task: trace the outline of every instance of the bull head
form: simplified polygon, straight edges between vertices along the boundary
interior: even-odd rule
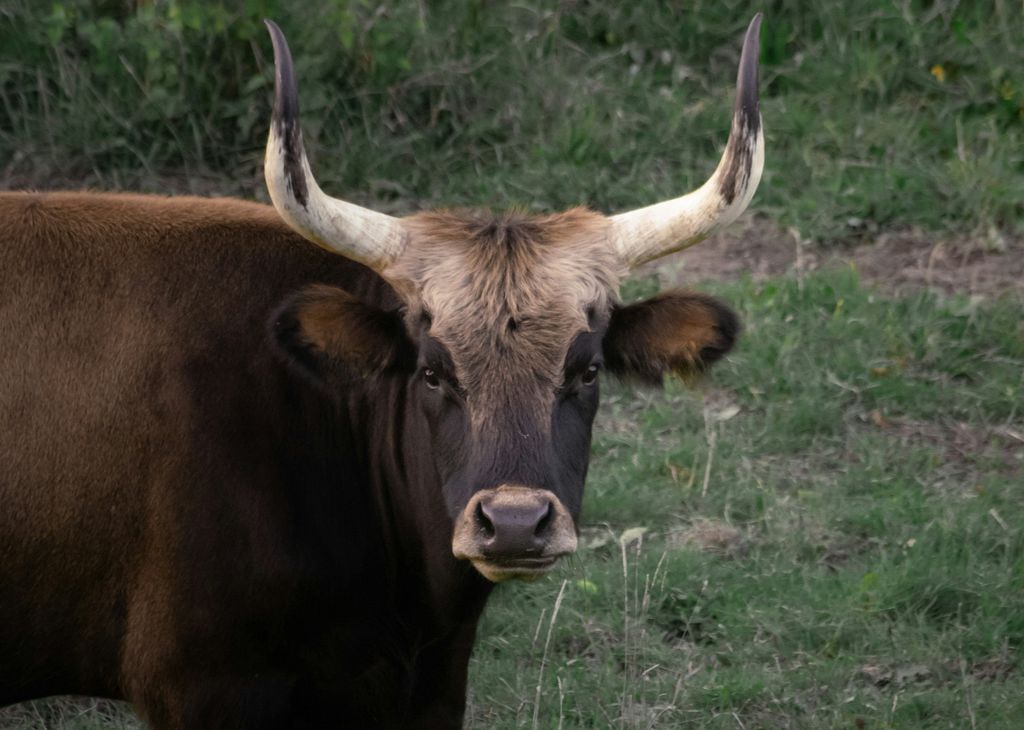
[[[705,369],[730,349],[738,332],[738,320],[727,306],[707,296],[671,291],[637,304],[621,306],[617,295],[620,277],[633,267],[695,244],[735,219],[750,203],[763,169],[764,145],[758,98],[759,13],[751,22],[743,44],[731,134],[718,167],[707,182],[688,195],[609,217],[582,208],[547,217],[499,216],[444,211],[394,218],[324,195],[313,177],[302,145],[295,75],[289,50],[279,27],[267,21],[275,52],[276,96],[265,162],[266,181],[275,207],[292,228],[315,244],[372,268],[391,285],[403,303],[394,312],[374,307],[339,289],[317,285],[297,294],[281,311],[278,329],[284,347],[314,371],[321,360],[357,378],[390,374],[402,377],[433,446],[433,463],[452,525],[452,553],[469,561],[488,579],[529,578],[543,573],[561,556],[574,551],[600,371],[656,384],[669,372],[687,376]]]

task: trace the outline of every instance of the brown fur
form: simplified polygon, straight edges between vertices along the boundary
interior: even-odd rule
[[[309,244],[288,229],[271,208],[241,201],[69,193],[0,195],[0,633],[0,704],[64,692],[131,699],[154,729],[322,727],[343,720],[353,727],[457,727],[462,720],[468,653],[490,585],[466,562],[451,555],[454,521],[475,493],[509,483],[548,492],[557,501],[555,527],[571,532],[579,515],[598,388],[581,376],[603,354],[611,370],[648,379],[711,360],[731,344],[729,310],[707,298],[680,294],[624,308],[614,305],[620,270],[607,242],[607,219],[582,209],[547,217],[431,213],[407,218],[410,246],[383,276]],[[427,354],[451,365],[455,386],[434,387],[416,373]]]
[[[464,631],[462,614],[438,603],[435,614],[397,618],[374,555],[382,539],[364,527],[379,513],[356,466],[331,463],[339,434],[372,460],[362,433],[382,432],[386,401],[360,434],[345,436],[344,424],[321,434],[332,408],[283,376],[264,335],[273,309],[289,296],[315,282],[340,287],[380,306],[395,300],[386,285],[363,268],[320,250],[293,234],[270,207],[240,201],[58,193],[0,194],[0,577],[0,704],[59,692],[130,698],[154,728],[239,726],[280,727],[273,718],[289,713],[289,697],[300,690],[314,718],[319,704],[308,678],[321,670],[295,663],[321,652],[348,652],[322,724],[347,715],[356,724],[402,725],[411,705],[395,700],[413,686],[389,659],[370,661],[373,642],[402,642],[388,621],[423,631],[455,656],[467,657],[474,623]],[[439,686],[416,702],[445,704],[444,717],[461,715],[464,681],[439,656],[431,683],[449,675],[455,686]],[[326,633],[321,611],[334,611],[363,628],[362,646]],[[458,606],[480,605],[478,585],[468,592],[439,580],[437,588]],[[369,595],[362,607],[339,603],[336,591]],[[412,638],[395,659],[410,662],[420,639]],[[452,562],[443,537],[439,546],[419,549]],[[326,548],[341,539],[342,562]],[[380,713],[392,705],[398,714],[392,724]],[[373,692],[384,693],[383,704],[370,702]],[[381,621],[380,635],[366,629]]]
[[[675,291],[663,293],[644,301],[617,309],[605,338],[604,348],[608,369],[617,374],[658,385],[665,374],[672,373],[686,380],[703,371],[731,349],[739,333],[739,322],[732,311],[711,297],[690,292]]]
[[[316,284],[304,289],[288,300],[274,322],[275,334],[301,368],[314,377],[326,377],[330,371],[344,379],[353,380],[366,379],[406,364],[410,357],[411,344],[406,337],[402,318],[396,313],[369,306],[351,294],[335,287]]]

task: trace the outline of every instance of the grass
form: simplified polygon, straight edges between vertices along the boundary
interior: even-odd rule
[[[1024,501],[1019,488],[1024,468],[1019,389],[1024,385],[1024,344],[1018,328],[1024,301],[1007,299],[967,312],[964,302],[922,294],[895,301],[875,295],[850,272],[830,272],[805,279],[736,284],[724,289],[744,313],[749,330],[742,348],[698,395],[671,385],[662,395],[633,394],[612,387],[599,422],[585,512],[588,526],[579,559],[539,585],[502,587],[487,611],[472,669],[471,727],[900,728],[1014,728],[1024,714],[1024,685],[1017,666],[1024,635]],[[564,580],[566,587],[543,674],[539,709],[533,701],[554,600]],[[976,451],[957,451],[956,433],[977,436]]]
[[[755,9],[764,9],[762,72],[768,160],[757,207],[810,241],[868,237],[880,227],[911,226],[969,234],[993,246],[1022,228],[1024,191],[1024,8],[1015,1],[852,0],[840,4],[771,0],[755,7],[737,1],[688,3],[446,0],[437,3],[255,0],[226,4],[181,0],[158,2],[8,0],[0,16],[0,178],[9,184],[237,193],[264,198],[260,167],[269,111],[271,60],[261,17],[276,17],[291,39],[300,77],[304,125],[322,182],[333,192],[393,212],[444,204],[516,206],[548,210],[584,203],[609,211],[630,208],[690,190],[710,173],[724,144],[741,32]]]

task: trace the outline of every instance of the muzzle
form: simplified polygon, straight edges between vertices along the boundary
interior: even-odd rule
[[[470,560],[478,571],[490,581],[499,582],[512,578],[531,580],[539,577],[549,570],[560,557],[576,551],[577,539],[573,519],[557,497],[551,491],[521,486],[503,485],[496,488],[481,490],[473,495],[456,522],[452,545],[455,558]]]

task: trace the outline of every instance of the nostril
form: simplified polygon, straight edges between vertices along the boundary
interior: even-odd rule
[[[553,518],[554,510],[550,501],[546,501],[544,511],[537,523],[534,530],[534,535],[539,537],[548,530]]]
[[[495,534],[495,528],[493,523],[486,513],[482,501],[477,503],[474,514],[477,525],[487,538],[492,538]]]

